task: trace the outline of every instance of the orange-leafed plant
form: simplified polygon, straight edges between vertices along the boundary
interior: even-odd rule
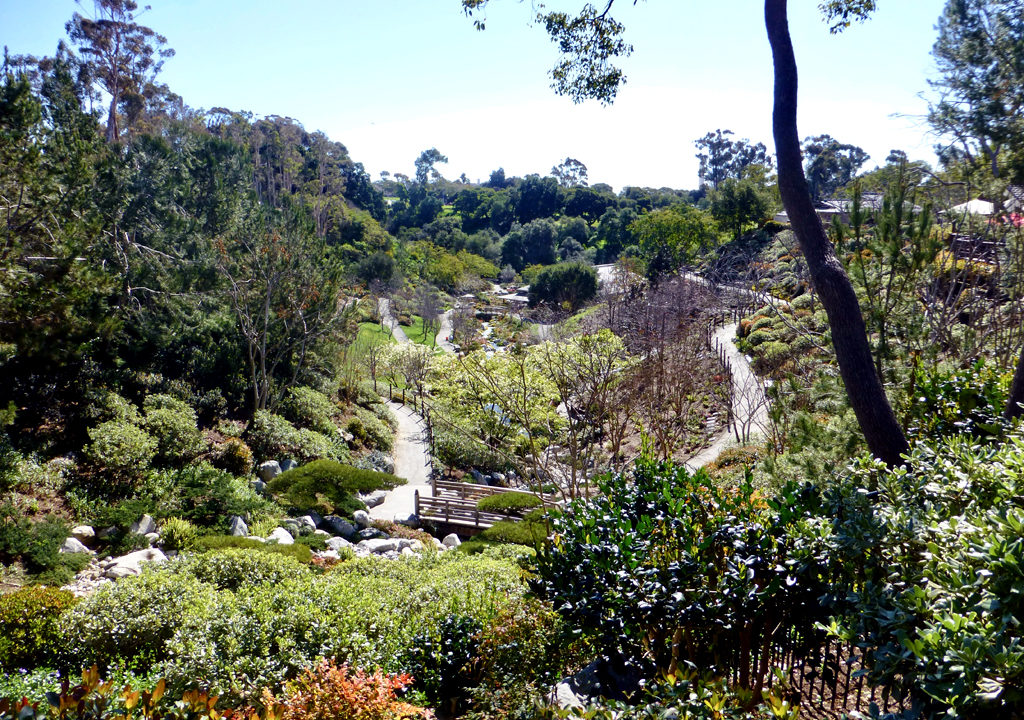
[[[284,707],[283,720],[403,720],[407,718],[421,718],[432,720],[433,714],[428,710],[399,700],[396,694],[412,684],[413,678],[407,674],[389,675],[378,669],[371,673],[358,669],[351,669],[346,665],[338,665],[332,660],[324,660],[318,665],[305,671],[299,678],[286,686],[284,698],[275,698],[265,691],[264,701],[269,706],[280,701]]]

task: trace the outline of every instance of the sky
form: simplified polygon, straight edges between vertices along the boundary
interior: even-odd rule
[[[558,56],[542,27],[532,21],[531,0],[491,0],[486,12],[486,31],[476,31],[456,0],[151,0],[151,8],[137,19],[165,36],[177,55],[166,62],[161,78],[193,108],[218,107],[291,117],[345,145],[376,179],[381,171],[413,173],[413,162],[422,150],[436,146],[450,161],[437,167],[446,177],[485,180],[493,169],[504,167],[506,175],[545,174],[568,156],[586,164],[591,183],[687,188],[698,185],[694,140],[719,127],[771,147],[771,58],[759,0],[660,0],[618,1],[614,10],[636,52],[622,63],[628,80],[612,107],[592,102],[576,105],[552,92],[548,73]],[[944,0],[882,0],[873,18],[838,35],[830,35],[813,0],[790,1],[790,24],[800,72],[800,136],[826,134],[862,147],[871,155],[865,170],[882,163],[891,148],[904,149],[912,158],[934,162],[934,143],[924,119],[934,64],[930,54]],[[0,0],[0,42],[13,53],[52,54],[72,13],[92,14],[92,0]],[[549,9],[577,10],[583,0],[548,0]]]

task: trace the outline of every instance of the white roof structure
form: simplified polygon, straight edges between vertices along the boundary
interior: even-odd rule
[[[979,199],[974,199],[965,203],[952,207],[949,212],[963,215],[972,214],[970,215],[989,216],[994,214],[995,208],[994,203]]]

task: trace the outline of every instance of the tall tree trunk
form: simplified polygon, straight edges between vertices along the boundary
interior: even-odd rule
[[[848,397],[872,454],[890,466],[902,464],[901,455],[908,452],[909,446],[889,403],[874,365],[867,338],[865,325],[853,287],[828,238],[814,208],[804,173],[797,124],[797,66],[788,27],[787,0],[765,0],[765,23],[773,54],[775,83],[774,92],[773,131],[776,148],[780,194],[791,224],[807,262],[814,286],[827,313],[835,352]]]
[[[1022,348],[1012,383],[1004,412],[1004,418],[1007,420],[1014,420],[1024,414],[1024,348]]]

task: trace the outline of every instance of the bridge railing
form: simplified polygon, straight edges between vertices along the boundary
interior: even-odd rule
[[[500,521],[510,519],[500,514],[481,511],[477,509],[475,501],[446,497],[429,497],[421,496],[418,490],[414,493],[415,507],[415,514],[422,520],[428,520],[453,525],[483,529],[488,528]]]

